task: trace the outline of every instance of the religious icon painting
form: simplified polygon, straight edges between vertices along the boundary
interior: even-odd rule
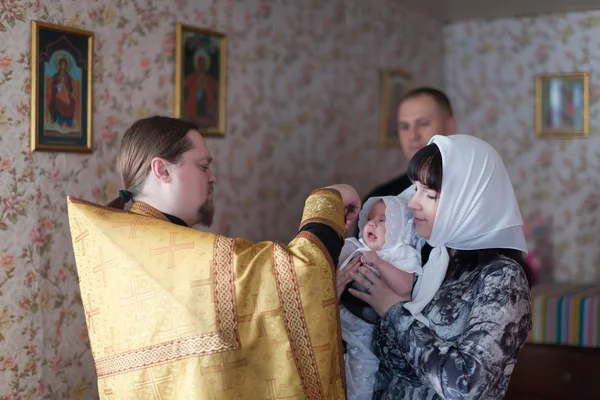
[[[382,71],[381,82],[381,110],[380,133],[382,144],[387,147],[393,147],[400,146],[397,115],[400,101],[405,94],[411,89],[412,81],[412,75],[404,71],[400,70],[389,69]]]
[[[541,137],[557,137],[561,138],[586,137],[589,133],[589,96],[590,86],[588,73],[561,73],[559,74],[543,74],[536,76],[535,81],[536,96],[535,123],[537,135]]]
[[[175,117],[197,124],[200,134],[210,136],[224,136],[226,124],[226,68],[227,40],[224,34],[214,31],[177,24],[176,34],[176,65],[175,80],[176,84],[175,103]]]
[[[93,152],[92,125],[93,33],[63,26],[49,24],[32,20],[31,35],[31,150],[78,152]]]

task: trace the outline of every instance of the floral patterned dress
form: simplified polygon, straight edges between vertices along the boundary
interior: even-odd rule
[[[445,280],[434,298],[423,311],[430,321],[429,328],[415,320],[401,303],[394,305],[378,323],[374,338],[374,350],[380,361],[373,399],[503,399],[515,364],[531,328],[531,305],[529,284],[522,267],[511,259],[502,258],[486,266],[463,273],[457,280]],[[451,259],[450,268],[455,260]]]

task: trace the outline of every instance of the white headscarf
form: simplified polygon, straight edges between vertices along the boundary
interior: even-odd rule
[[[445,136],[435,135],[430,141],[438,146],[442,159],[442,185],[437,212],[430,239],[426,241],[433,247],[427,263],[424,267],[423,284],[428,292],[438,290],[445,277],[449,261],[448,249],[471,250],[498,248],[516,249],[526,253],[527,249],[523,228],[522,218],[510,178],[500,156],[493,147],[481,139],[468,135],[459,135]],[[414,184],[399,196],[405,196],[416,193]],[[404,307],[411,311],[408,302]]]
[[[431,236],[428,242],[433,248],[441,246],[461,250],[473,250],[491,248],[503,248],[519,250],[526,253],[527,249],[523,228],[522,218],[510,178],[501,158],[495,149],[485,141],[470,135],[453,135],[448,137],[436,135],[429,142],[437,145],[441,153],[443,170],[442,186],[437,213]]]

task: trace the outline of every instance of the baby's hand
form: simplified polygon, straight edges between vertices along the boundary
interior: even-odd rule
[[[377,253],[373,251],[368,251],[370,252],[365,252],[361,257],[361,261],[363,264],[375,269],[377,269],[379,266],[383,261],[377,254]]]

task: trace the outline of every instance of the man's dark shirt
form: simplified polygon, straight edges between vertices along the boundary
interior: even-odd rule
[[[367,194],[364,199],[363,204],[371,197],[392,196],[398,195],[412,185],[412,182],[405,173],[403,175],[377,187]]]

